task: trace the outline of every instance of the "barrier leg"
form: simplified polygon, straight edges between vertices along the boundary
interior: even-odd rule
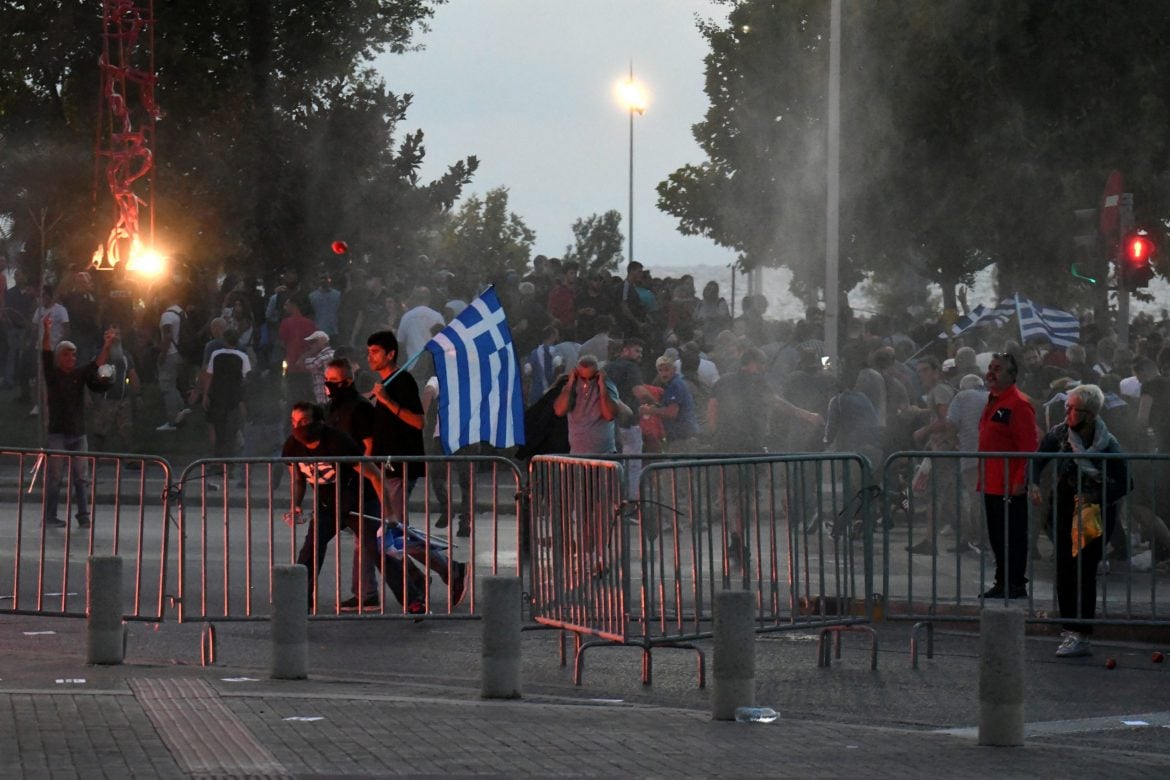
[[[94,556],[88,558],[86,656],[87,664],[118,665],[123,663],[125,646],[125,629],[122,612],[122,559],[117,556]]]
[[[299,565],[279,565],[272,568],[271,668],[270,676],[274,679],[305,679],[308,675],[308,618],[306,610],[308,581],[306,567]]]
[[[520,667],[521,645],[521,580],[516,577],[488,576],[481,581],[482,589],[483,630],[481,658],[481,697],[491,699],[499,698],[512,699],[521,698],[521,674]]]
[[[933,658],[933,623],[927,622],[918,622],[912,628],[910,640],[910,653],[911,665],[913,669],[918,669],[918,660],[919,656],[918,647],[918,638],[921,631],[925,629],[927,636],[927,647],[926,658]]]
[[[215,626],[207,622],[201,632],[200,640],[201,666],[205,667],[216,663],[217,644]]]
[[[997,606],[986,606],[981,610],[980,627],[979,709],[979,744],[990,746],[1017,746],[1024,744],[1024,708],[1023,703],[1025,647],[1024,612],[1016,608]]]
[[[715,595],[714,624],[714,682],[712,700],[712,719],[717,720],[734,720],[737,707],[754,706],[755,692],[754,595],[751,591],[738,590],[734,591],[721,591]]]

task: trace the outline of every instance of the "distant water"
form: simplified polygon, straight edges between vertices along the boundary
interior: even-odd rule
[[[804,305],[788,291],[792,274],[787,268],[775,269],[764,269],[762,273],[762,290],[769,303],[767,314],[768,319],[789,320],[804,317]],[[712,279],[719,284],[721,296],[732,302],[732,273],[731,267],[714,265],[674,266],[659,266],[649,265],[649,269],[655,277],[679,277],[687,273],[695,278],[696,294],[700,295],[704,286]],[[1161,278],[1154,278],[1148,290],[1154,297],[1154,302],[1144,303],[1131,298],[1131,314],[1146,312],[1159,319],[1163,310],[1170,308],[1170,283]],[[968,301],[971,307],[981,303],[996,304],[993,268],[978,274],[968,294]],[[849,294],[850,305],[864,316],[876,311],[873,299],[868,296],[863,282]],[[735,273],[735,308],[738,315],[743,296],[748,293],[748,277]],[[932,306],[937,310],[941,304],[941,291],[935,285],[930,292]],[[1041,301],[1046,305],[1055,305],[1051,302]]]

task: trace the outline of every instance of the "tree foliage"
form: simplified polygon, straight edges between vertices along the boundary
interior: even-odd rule
[[[1003,292],[1026,292],[1043,302],[1060,303],[1077,290],[1069,270],[1073,210],[1096,206],[1108,171],[1121,169],[1136,199],[1139,223],[1162,225],[1170,211],[1167,169],[1167,94],[1157,74],[1170,67],[1170,9],[1156,0],[1140,0],[1121,6],[1013,0],[944,3],[908,0],[896,3],[845,3],[842,40],[841,279],[847,289],[868,273],[893,279],[908,265],[924,280],[942,285],[945,303],[953,305],[955,288],[989,263],[995,263]],[[659,185],[660,207],[678,218],[680,232],[702,234],[741,252],[745,267],[786,265],[794,271],[794,287],[808,301],[823,284],[825,227],[829,4],[820,0],[744,0],[734,3],[725,24],[701,24],[712,50],[705,61],[709,110],[694,132],[707,160],[680,168]]]
[[[495,282],[510,270],[520,275],[527,269],[536,235],[518,215],[508,210],[508,189],[501,187],[489,191],[482,199],[477,195],[471,195],[447,218],[437,238],[434,253],[441,268],[460,268],[460,276],[479,285]]]
[[[156,100],[165,113],[156,130],[154,187],[159,243],[214,271],[231,259],[234,271],[270,272],[283,265],[306,268],[338,261],[327,250],[332,239],[346,239],[355,257],[367,256],[381,272],[390,266],[409,275],[416,259],[477,168],[474,156],[455,162],[436,181],[420,181],[419,172],[425,153],[422,131],[401,132],[412,96],[394,93],[368,65],[376,54],[409,50],[441,0],[248,0],[214,3],[155,0]],[[66,215],[56,246],[81,265],[112,223],[112,208],[100,185],[97,206],[87,205],[95,188],[92,158],[98,110],[101,3],[70,0],[36,3],[0,0],[0,32],[8,43],[0,54],[0,211],[11,211],[22,234],[31,232],[26,212],[51,205]],[[54,175],[49,187],[35,172],[52,169],[57,158],[73,164],[72,180]]]
[[[622,251],[624,239],[621,229],[621,214],[616,210],[610,210],[601,215],[593,214],[584,219],[577,219],[572,226],[574,243],[566,247],[563,261],[576,261],[583,273],[618,270],[625,260]]]

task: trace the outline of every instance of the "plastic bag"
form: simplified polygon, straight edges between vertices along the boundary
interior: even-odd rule
[[[1075,558],[1079,553],[1090,542],[1102,536],[1101,511],[1100,504],[1091,502],[1077,496],[1074,503],[1074,507],[1071,532],[1072,536],[1072,554]]]

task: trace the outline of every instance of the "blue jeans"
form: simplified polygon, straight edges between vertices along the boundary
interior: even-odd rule
[[[89,458],[81,456],[50,456],[48,460],[45,476],[45,498],[43,522],[57,520],[57,511],[61,483],[67,460],[70,473],[70,481],[78,520],[88,520],[90,515],[89,508],[89,493],[90,487]],[[79,436],[49,433],[47,437],[47,449],[84,453],[88,451],[86,435]]]

